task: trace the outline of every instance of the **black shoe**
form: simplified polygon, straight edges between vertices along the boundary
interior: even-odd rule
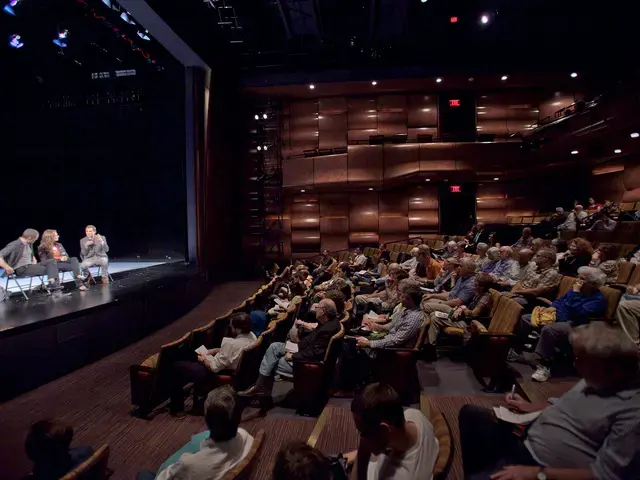
[[[269,390],[262,385],[256,384],[246,390],[238,392],[239,397],[271,397],[271,392],[269,388]]]

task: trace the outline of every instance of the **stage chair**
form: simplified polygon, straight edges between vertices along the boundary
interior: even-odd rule
[[[225,474],[222,478],[222,480],[246,480],[250,477],[252,470],[255,465],[258,454],[263,444],[266,434],[263,428],[259,429],[254,437],[252,446],[246,457],[232,469]]]
[[[478,321],[472,321],[471,326],[472,337],[469,343],[469,364],[476,378],[486,390],[495,391],[500,388],[501,380],[505,379],[507,370],[506,361],[507,355],[513,339],[513,332],[522,313],[523,307],[509,297],[503,296],[499,302],[498,308],[492,318],[488,328]],[[490,292],[495,295],[493,288]],[[486,378],[491,379],[486,382]]]
[[[108,463],[110,450],[108,445],[104,444],[94,452],[92,456],[76,467],[71,471],[62,477],[61,480],[85,480],[89,479],[94,480],[104,480],[108,479],[113,475],[113,471],[108,468]]]
[[[130,366],[131,403],[134,407],[133,415],[146,419],[154,408],[160,405],[170,397],[172,365],[177,361],[186,360],[190,358],[191,349],[190,332],[175,341],[162,346],[159,353],[153,355],[140,364]]]
[[[46,283],[43,279],[43,276],[19,277],[14,273],[14,274],[9,275],[5,273],[3,274],[6,277],[5,288],[7,295],[10,295],[9,285],[9,281],[13,279],[13,281],[20,292],[28,302],[29,298],[25,292],[25,290],[31,293],[33,283],[33,279],[36,278],[41,282],[41,285],[50,295],[50,291]],[[29,287],[24,289],[18,280],[21,278],[30,278]]]
[[[376,350],[376,357],[372,363],[372,367],[374,375],[378,381],[391,385],[396,391],[405,405],[413,404],[416,399],[416,395],[420,389],[419,381],[416,366],[418,358],[423,346],[430,321],[425,313],[423,323],[418,335],[417,339],[413,347],[397,348],[386,348]]]
[[[295,402],[297,415],[314,416],[319,414],[327,403],[329,396],[329,390],[335,374],[335,366],[340,353],[342,342],[345,332],[344,326],[341,324],[340,330],[331,338],[324,357],[322,361],[316,362],[293,360],[293,395]]]

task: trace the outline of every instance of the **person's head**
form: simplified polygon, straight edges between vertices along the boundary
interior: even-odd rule
[[[554,265],[556,261],[556,255],[554,251],[544,248],[546,249],[540,249],[535,255],[534,259],[539,269],[543,269],[548,268]]]
[[[405,421],[403,408],[399,396],[391,386],[380,383],[374,383],[368,385],[359,395],[354,398],[351,404],[351,411],[357,428],[361,437],[361,441],[375,455],[379,455],[389,449],[393,449],[399,439],[405,435]]]
[[[419,256],[420,250],[416,247],[415,247],[411,249],[410,254],[411,256],[415,258]]]
[[[398,271],[393,274],[394,281],[399,283],[399,282],[408,278],[409,278],[409,274],[406,270],[399,269]]]
[[[391,275],[395,275],[399,270],[400,272],[401,268],[399,264],[394,262],[394,263],[389,264],[388,269],[388,274]]]
[[[243,312],[239,312],[231,315],[230,317],[229,330],[230,336],[235,337],[241,334],[247,334],[251,332],[253,327],[251,318],[250,314]]]
[[[568,246],[569,252],[574,256],[591,256],[593,253],[593,249],[591,245],[588,241],[583,238],[578,237],[573,239],[569,241]]]
[[[584,209],[584,207],[582,205],[578,204],[576,204],[574,208],[577,213],[578,211],[578,213],[583,211]]]
[[[95,226],[93,225],[87,225],[85,229],[85,233],[87,237],[92,238],[95,236],[96,232],[97,231]]]
[[[456,259],[452,258],[448,258],[444,260],[443,269],[448,272],[454,271],[459,265],[459,263]]]
[[[528,264],[533,259],[534,253],[531,249],[521,249],[518,253],[518,258],[520,266],[524,266]]]
[[[328,249],[323,249],[322,254],[325,258],[326,257],[330,256],[330,253]]]
[[[319,451],[302,441],[297,441],[284,446],[277,454],[275,460],[272,475],[273,480],[330,480],[333,478],[330,465],[330,461]]]
[[[419,254],[418,252],[418,259],[423,261],[427,261],[429,260],[431,255],[430,248],[426,245],[423,244],[418,247]]]
[[[480,257],[484,257],[486,255],[487,251],[489,248],[488,244],[481,242],[482,243],[478,243],[476,247],[476,252]]]
[[[583,266],[578,269],[580,287],[580,293],[585,296],[590,295],[606,284],[606,275],[598,268]]]
[[[561,215],[565,212],[564,211],[563,207],[557,207],[556,209],[556,213],[557,215]]]
[[[419,287],[412,286],[404,289],[402,293],[402,302],[403,306],[409,309],[416,308],[420,305],[422,298],[423,294]]]
[[[344,314],[346,300],[345,296],[343,292],[339,290],[328,290],[325,294],[325,298],[330,300],[334,302],[336,309],[338,317],[342,317]]]
[[[630,380],[636,377],[638,373],[638,348],[622,329],[609,326],[603,322],[592,322],[586,325],[576,327],[571,335],[571,341],[575,357],[575,366],[589,387],[597,389],[614,390],[624,385]]]
[[[618,259],[620,249],[619,245],[613,244],[602,244],[598,246],[597,250],[599,254],[599,257],[602,262],[610,260],[614,260]]]
[[[55,242],[59,239],[58,235],[56,231],[51,229],[48,229],[44,231],[40,240],[40,246],[49,252],[52,252]]]
[[[408,288],[417,287],[415,288],[420,288],[420,283],[417,281],[411,278],[406,278],[404,279],[399,281],[398,284],[398,288],[401,294],[405,294],[404,293]]]
[[[531,228],[527,227],[524,227],[522,231],[522,238],[527,238],[531,237],[532,233]]]
[[[464,253],[466,245],[467,245],[464,241],[460,241],[456,243],[456,252],[461,254]]]
[[[500,249],[496,247],[492,247],[488,249],[487,254],[487,258],[492,262],[500,260]]]
[[[501,246],[499,250],[499,255],[501,260],[507,260],[511,258],[512,258],[513,250],[510,246]]]
[[[452,253],[456,250],[457,242],[453,241],[449,241],[447,244],[447,252],[448,250],[451,254]]]
[[[470,257],[466,257],[459,260],[458,277],[467,277],[474,274],[477,266],[474,260]]]
[[[536,238],[532,241],[531,248],[535,254],[536,253],[544,246],[544,242],[543,239],[539,238]]]
[[[334,302],[328,298],[324,298],[316,305],[315,312],[316,318],[318,322],[322,324],[327,322],[333,320],[337,319],[338,315],[336,306]]]
[[[423,245],[423,239],[421,238],[417,238],[413,241],[413,245],[418,246]]]
[[[235,392],[231,386],[227,385],[216,388],[207,395],[204,406],[205,421],[210,431],[210,438],[217,442],[224,442],[232,439],[236,436],[239,423],[238,415],[239,411],[236,407],[237,400]]]
[[[604,206],[609,207],[613,206],[613,202],[610,200],[605,200],[604,205]]]
[[[26,243],[34,243],[39,237],[39,233],[37,230],[29,228],[29,229],[24,230],[21,237]]]
[[[552,246],[555,248],[558,253],[563,253],[567,251],[568,250],[568,246],[567,241],[561,238],[554,238],[551,242]]]
[[[479,232],[483,230],[485,226],[484,222],[478,222],[476,225],[476,231]]]
[[[596,203],[594,198],[590,197],[588,200],[589,205],[594,205]]]
[[[356,247],[355,252],[356,255],[360,255],[362,252],[362,248],[360,247]]]
[[[481,295],[489,291],[495,284],[495,282],[491,276],[487,273],[477,273],[475,276],[475,292],[480,295]]]
[[[384,244],[380,244],[379,248],[381,251],[385,251],[386,249],[386,244],[382,243]]]
[[[34,464],[37,471],[39,468],[46,469],[50,468],[55,471],[70,465],[65,465],[70,461],[69,454],[69,449],[73,436],[73,428],[63,424],[54,420],[42,420],[35,423],[31,426],[25,442],[25,450],[28,457]]]

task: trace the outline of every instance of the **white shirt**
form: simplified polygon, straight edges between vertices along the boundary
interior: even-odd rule
[[[253,443],[253,437],[242,428],[238,428],[237,436],[227,442],[216,442],[209,437],[201,442],[201,449],[195,453],[186,453],[181,456],[179,461],[171,465],[157,475],[155,480],[216,480],[222,478],[227,472],[235,467],[249,452]]]
[[[254,333],[250,332],[247,334],[239,334],[236,338],[226,337],[223,338],[220,350],[215,356],[207,356],[206,362],[209,369],[216,373],[224,369],[236,369],[240,357],[244,349],[256,342],[257,338]]]
[[[369,463],[367,480],[425,480],[433,478],[433,469],[439,453],[439,441],[435,438],[433,426],[419,410],[413,409],[407,409],[404,413],[406,421],[414,424],[417,428],[417,443],[400,457],[383,454],[378,456],[377,461]]]
[[[402,269],[412,271],[410,270],[415,270],[416,267],[418,263],[417,257],[411,257],[411,258],[407,260],[400,265]]]
[[[357,255],[354,260],[354,266],[361,267],[362,267],[366,266],[367,262],[367,258],[365,255],[361,254],[359,255]]]

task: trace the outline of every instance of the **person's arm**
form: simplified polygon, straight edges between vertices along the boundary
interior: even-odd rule
[[[10,274],[12,274],[14,271],[5,261],[3,257],[0,256],[0,267],[2,268]]]
[[[441,292],[443,293],[433,294],[425,294],[423,297],[423,301],[427,301],[437,299],[442,300],[446,300],[448,297],[448,292]]]
[[[382,339],[370,341],[368,346],[371,348],[385,348],[403,345],[410,339],[415,336],[415,335],[422,325],[422,316],[419,317],[416,315],[404,319],[397,327],[394,333],[390,333]]]
[[[13,245],[12,243],[11,243],[7,245],[1,250],[0,251],[0,267],[4,269],[9,274],[15,273],[14,272],[13,268],[6,263],[5,258],[11,253],[11,249]]]
[[[605,298],[598,296],[598,297],[585,300],[582,296],[574,291],[567,292],[567,304],[571,310],[568,318],[587,319],[597,317],[603,315],[607,306]]]
[[[457,298],[443,302],[444,305],[447,305],[453,308],[455,308],[464,304],[463,300],[459,298]]]
[[[219,351],[216,355],[211,358],[206,358],[203,364],[213,372],[216,373],[229,367],[233,362],[233,346],[231,341],[223,342],[221,347]]]
[[[105,254],[109,252],[109,248],[105,237],[101,235],[100,236],[100,241],[96,242],[96,250],[101,251]]]
[[[82,241],[85,239],[81,239],[80,241],[81,253],[81,259],[83,259],[83,260],[87,257],[89,250],[88,246],[87,246],[85,241]]]
[[[179,461],[169,466],[156,475],[155,480],[170,480],[181,477],[182,464],[180,460]]]
[[[311,361],[323,357],[328,345],[330,338],[329,332],[325,330],[317,329],[311,334],[314,337],[305,337],[304,341],[305,345],[299,344],[299,350],[292,355],[292,360],[307,360]]]

